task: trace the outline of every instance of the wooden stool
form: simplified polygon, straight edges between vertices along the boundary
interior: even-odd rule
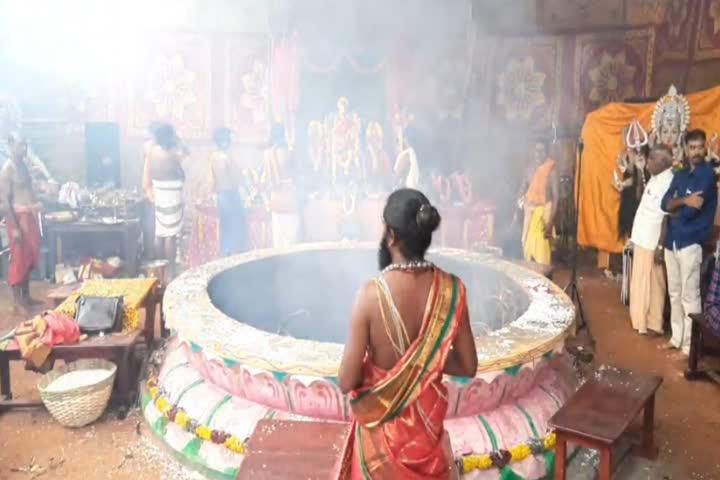
[[[267,480],[271,479],[302,480],[330,478],[335,463],[338,459],[344,442],[350,428],[350,423],[311,422],[263,419],[258,422],[254,432],[248,442],[248,449],[236,479]]]
[[[610,480],[612,472],[612,448],[621,444],[621,438],[640,411],[644,410],[643,425],[639,445],[635,446],[634,453],[645,458],[654,459],[658,453],[653,441],[655,394],[662,382],[662,378],[609,367],[597,371],[550,420],[548,425],[555,430],[557,438],[555,472],[555,480],[562,480],[566,478],[566,454],[567,443],[571,442],[600,452],[599,480]]]
[[[54,307],[57,307],[82,286],[80,282],[64,285],[51,289],[47,294],[47,298],[51,301]]]

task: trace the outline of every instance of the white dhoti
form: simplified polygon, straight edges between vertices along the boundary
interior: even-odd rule
[[[297,243],[298,241],[300,225],[300,218],[298,214],[276,213],[272,213],[271,216],[272,227],[273,247],[278,248],[290,246]]]
[[[155,203],[155,233],[156,237],[164,238],[177,236],[181,233],[184,214],[184,194],[183,190],[184,182],[180,180],[152,180]]]

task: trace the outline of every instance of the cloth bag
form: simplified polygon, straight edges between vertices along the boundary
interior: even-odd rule
[[[122,326],[123,312],[123,297],[110,297],[88,296],[83,295],[77,299],[76,308],[76,320],[81,331],[85,333],[106,333],[120,330]]]

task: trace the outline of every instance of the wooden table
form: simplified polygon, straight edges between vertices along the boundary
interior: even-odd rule
[[[155,283],[142,298],[139,308],[145,310],[145,322],[142,330],[138,329],[124,334],[118,333],[92,337],[82,342],[71,345],[58,345],[52,348],[52,358],[68,362],[84,358],[102,358],[115,362],[118,368],[114,390],[116,399],[129,407],[135,397],[140,364],[135,360],[135,349],[142,344],[148,349],[155,343],[155,315],[158,304],[161,304],[164,289]],[[23,360],[17,347],[12,347],[7,350],[0,350],[0,410],[21,407],[31,407],[42,405],[40,402],[14,401],[11,386],[10,362]],[[77,289],[68,288],[56,295],[72,295]],[[161,335],[166,331],[162,315],[160,321]]]
[[[549,426],[555,430],[557,437],[555,473],[555,480],[565,480],[566,474],[567,442],[600,451],[600,463],[599,480],[609,480],[612,476],[613,448],[619,445],[630,424],[643,409],[643,425],[639,445],[635,446],[634,453],[643,457],[653,459],[658,455],[653,439],[655,394],[662,382],[662,378],[608,367],[597,371],[549,421]]]
[[[138,245],[142,227],[140,219],[127,219],[118,223],[108,224],[97,222],[87,222],[75,221],[67,222],[45,221],[44,226],[44,233],[48,237],[50,248],[50,269],[54,272],[55,266],[63,261],[63,240],[66,236],[77,235],[83,235],[87,236],[109,234],[120,236],[123,240],[124,252],[125,271],[128,276],[137,276],[139,272]]]
[[[132,405],[136,396],[140,363],[134,355],[136,346],[144,342],[140,330],[126,334],[115,334],[91,337],[80,343],[72,345],[60,345],[53,347],[51,356],[55,360],[62,360],[66,362],[70,362],[82,359],[90,359],[101,358],[117,364],[117,372],[113,391],[115,400],[128,410]],[[13,400],[11,385],[10,361],[23,361],[19,348],[0,351],[0,411],[16,408],[29,408],[42,406],[43,402],[35,400]]]

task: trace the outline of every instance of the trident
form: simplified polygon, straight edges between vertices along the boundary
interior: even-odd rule
[[[631,123],[627,132],[626,137],[626,144],[629,148],[633,148],[638,154],[642,147],[648,144],[648,134],[643,128],[639,121],[636,119],[631,122]]]

